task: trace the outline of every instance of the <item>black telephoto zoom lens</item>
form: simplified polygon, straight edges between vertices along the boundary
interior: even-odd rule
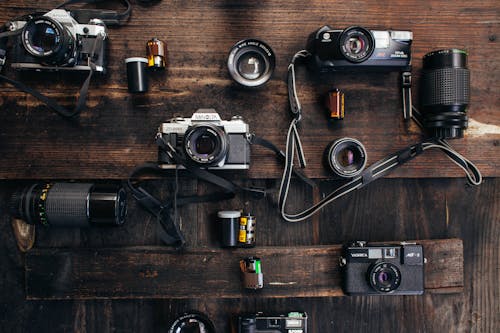
[[[423,110],[423,119],[424,125],[434,137],[451,139],[456,138],[462,138],[464,129],[468,126],[467,108],[469,104],[470,96],[470,75],[467,65],[467,52],[457,49],[442,50],[434,51],[425,55],[423,59],[423,70],[421,84],[421,102]]]
[[[126,214],[126,192],[121,186],[109,184],[71,183],[35,183],[15,192],[11,198],[10,204],[11,214],[15,217],[21,219],[30,224],[39,224],[47,226],[74,227],[85,227],[93,225],[120,225],[124,223]]]

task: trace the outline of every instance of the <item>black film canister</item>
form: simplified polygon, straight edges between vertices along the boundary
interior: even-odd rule
[[[226,247],[236,247],[238,244],[238,237],[240,225],[239,224],[239,220],[242,214],[238,211],[219,211],[217,215],[220,221],[220,228],[221,246]]]
[[[148,62],[147,58],[139,57],[131,57],[131,58],[124,59],[127,67],[127,74],[128,88],[129,92],[134,93],[144,93],[148,91],[148,82],[146,74],[146,70]]]

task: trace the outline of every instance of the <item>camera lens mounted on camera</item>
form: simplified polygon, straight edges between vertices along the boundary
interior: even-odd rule
[[[370,284],[376,291],[385,293],[394,291],[398,288],[401,282],[401,273],[397,266],[391,263],[384,262],[380,262],[373,265],[370,269],[368,273],[368,277]]]
[[[34,18],[27,22],[23,29],[21,39],[24,47],[28,53],[37,58],[41,58],[45,63],[53,65],[61,65],[67,63],[71,58],[74,52],[75,40],[74,38],[61,23],[47,16],[42,16]]]
[[[374,50],[375,46],[375,40],[372,33],[368,30],[362,27],[354,26],[356,27],[349,27],[343,31],[340,37],[339,45],[341,54],[345,57],[348,61],[356,63],[362,62],[369,58],[372,54]]]
[[[186,154],[192,162],[198,165],[205,166],[215,166],[225,158],[229,149],[227,136],[223,128],[209,123],[205,123],[201,125],[195,125],[191,127],[186,131],[184,139],[184,147]]]

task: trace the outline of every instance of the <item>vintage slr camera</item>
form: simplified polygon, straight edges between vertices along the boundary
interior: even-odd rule
[[[354,295],[370,295],[375,294],[379,295],[383,294],[398,295],[421,295],[424,291],[424,264],[425,260],[422,246],[414,243],[409,243],[403,242],[398,245],[368,245],[363,241],[357,241],[344,247],[344,251],[340,260],[340,264],[343,272],[343,286],[345,294]]]
[[[240,316],[238,319],[238,333],[255,333],[259,332],[266,333],[307,333],[307,314],[300,312],[291,312],[286,315],[270,316],[265,316],[261,313],[250,315]]]
[[[34,14],[27,16],[25,20],[7,22],[7,28],[12,31],[22,29],[21,34],[15,38],[12,50],[12,56],[11,67],[18,69],[41,70],[69,70],[86,71],[90,70],[89,61],[95,64],[95,72],[105,72],[107,27],[100,19],[92,19],[84,24],[77,22],[70,12],[62,9],[54,9],[42,15]]]
[[[412,31],[399,31],[389,30],[385,31],[377,30],[369,30],[365,28],[357,26],[350,27],[344,30],[334,29],[328,26],[324,26],[310,35],[307,45],[307,49],[312,55],[313,59],[313,63],[318,70],[322,72],[363,69],[404,71],[408,69],[411,63],[411,55]]]
[[[187,163],[194,166],[212,169],[248,169],[250,164],[250,144],[248,140],[249,131],[248,124],[244,122],[240,116],[234,116],[228,121],[221,120],[219,114],[213,109],[199,109],[189,118],[175,118],[160,125],[158,135],[162,137],[164,142],[171,145]],[[165,149],[160,146],[159,151],[159,165],[163,168],[175,168],[177,163]]]

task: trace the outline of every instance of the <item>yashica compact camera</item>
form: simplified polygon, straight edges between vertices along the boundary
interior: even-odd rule
[[[333,29],[328,26],[324,26],[311,34],[308,40],[307,49],[311,54],[313,59],[312,64],[321,72],[364,69],[404,71],[408,70],[411,63],[411,53],[412,31],[378,30],[369,30],[365,28],[357,26],[350,27],[344,30],[338,29]]]
[[[165,143],[170,145],[187,163],[199,167],[213,169],[248,169],[250,165],[250,144],[248,140],[249,134],[249,127],[240,116],[234,116],[228,121],[222,120],[217,112],[213,109],[199,109],[189,118],[175,118],[160,125],[157,136],[161,137]],[[160,168],[175,168],[177,163],[166,150],[160,147],[158,157]]]
[[[76,21],[71,12],[61,9],[54,9],[44,14],[32,14],[24,17],[24,19],[7,23],[7,28],[12,31],[23,30],[14,40],[12,51],[12,57],[11,66],[16,69],[41,70],[67,70],[86,71],[90,70],[89,62],[94,63],[96,72],[105,72],[107,33],[107,28],[101,19],[91,19],[85,24]]]
[[[408,243],[404,242],[398,245],[368,245],[363,241],[357,241],[344,247],[344,251],[340,260],[340,264],[343,272],[343,286],[345,294],[354,295],[370,295],[375,294],[379,295],[383,294],[398,295],[421,295],[424,291],[424,266],[425,260],[422,246],[414,243]]]
[[[286,315],[270,316],[265,316],[261,313],[250,315],[246,315],[238,317],[238,333],[256,333],[260,332],[265,333],[307,333],[307,314],[300,312],[291,312]]]

